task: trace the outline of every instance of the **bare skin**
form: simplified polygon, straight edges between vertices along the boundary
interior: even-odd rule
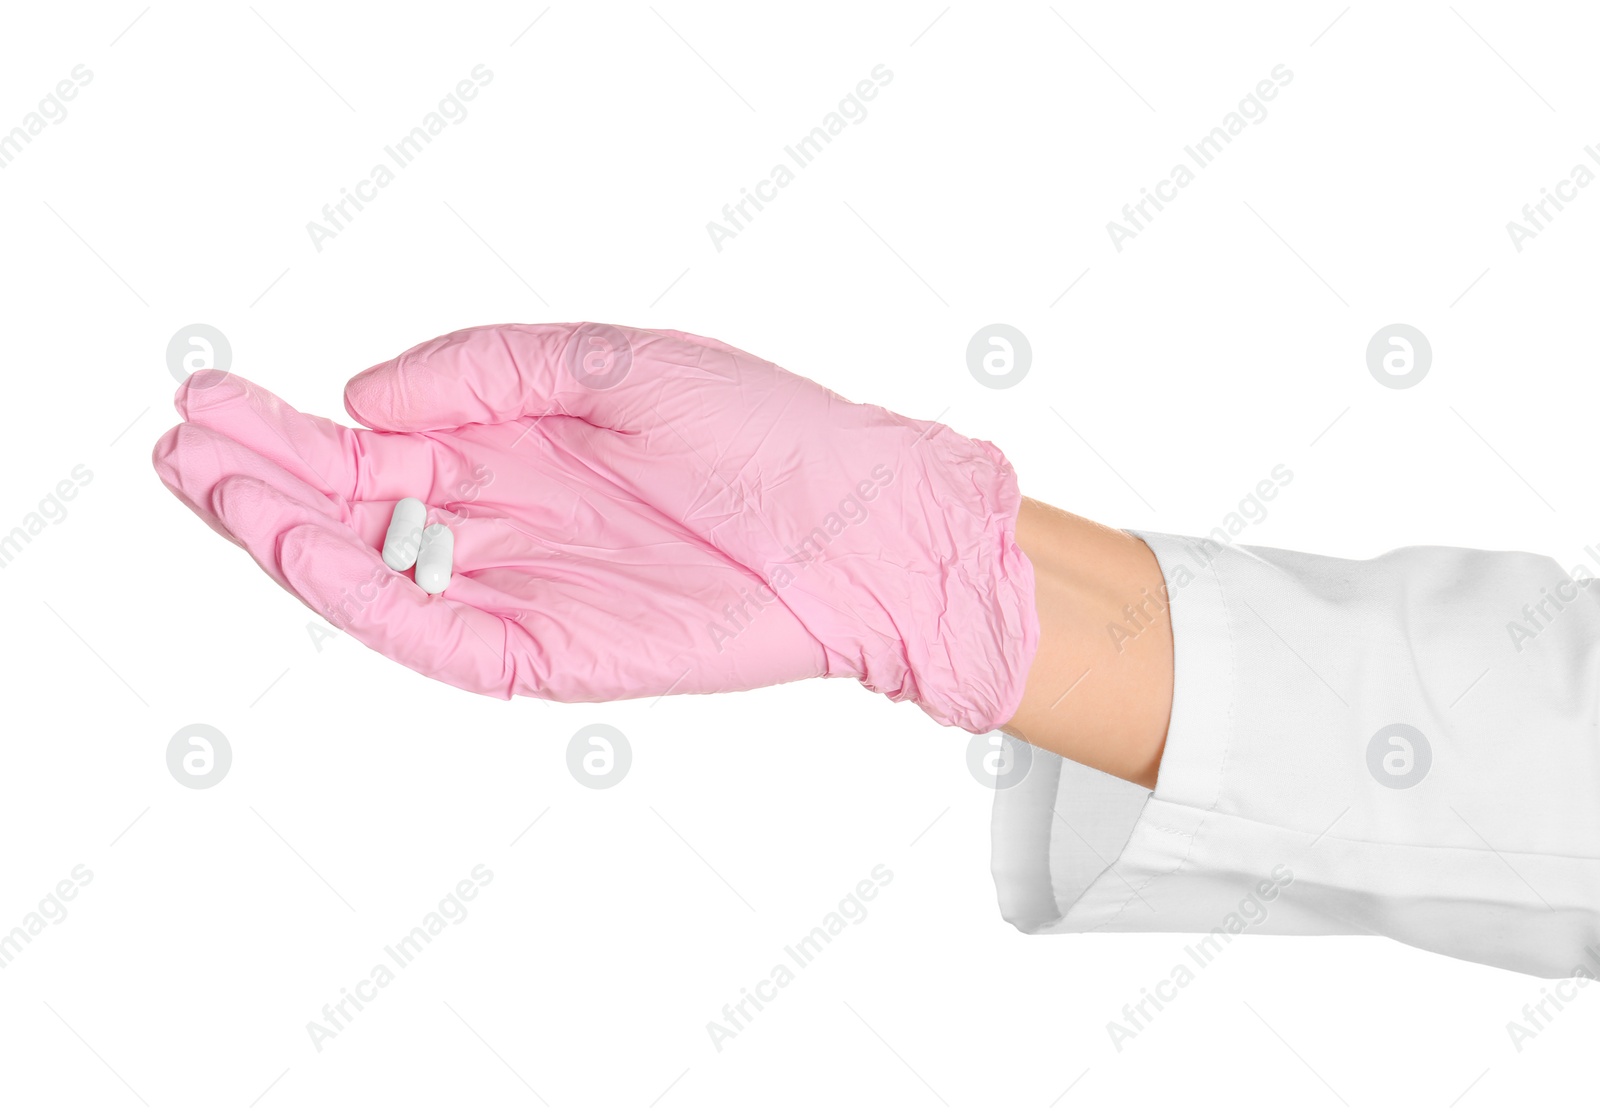
[[[1164,577],[1153,553],[1140,538],[1024,497],[1015,538],[1034,567],[1040,638],[1021,705],[1004,730],[1016,738],[1147,788],[1154,788],[1169,725],[1173,696],[1173,644]]]

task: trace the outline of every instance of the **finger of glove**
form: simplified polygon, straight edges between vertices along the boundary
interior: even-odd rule
[[[184,430],[193,428],[187,423],[182,423],[163,434],[154,445],[152,451],[152,466],[166,488],[217,534],[235,544],[239,544],[212,511],[209,502],[209,485],[201,493],[199,486],[191,483],[177,465],[176,459],[180,451],[179,442],[184,435]]]
[[[346,534],[309,524],[292,529],[280,542],[280,557],[286,575],[298,594],[335,625],[351,633],[364,644],[412,670],[468,691],[510,699],[516,680],[506,651],[507,625],[501,618],[449,599],[447,594],[430,597],[403,575],[388,569],[376,553]]]
[[[563,413],[612,430],[633,432],[649,429],[659,421],[690,422],[735,412],[765,390],[764,381],[787,372],[724,345],[710,346],[690,336],[594,323],[550,325],[500,325],[469,328],[432,339],[355,376],[346,386],[345,405],[352,418],[380,431],[429,431]]]
[[[287,578],[281,565],[279,549],[280,539],[297,527],[310,523],[355,537],[350,527],[328,513],[332,506],[319,495],[312,503],[299,499],[257,475],[236,473],[221,477],[210,491],[209,505],[223,527],[252,557],[261,568],[284,588],[310,604]]]
[[[268,573],[332,625],[352,634],[364,644],[412,670],[473,692],[509,698],[514,684],[505,650],[506,626],[500,618],[440,596],[429,596],[406,575],[387,568],[378,553],[340,523],[296,502],[277,489],[249,477],[234,477],[219,485],[215,501],[221,518]]]
[[[217,431],[271,461],[325,495],[336,500],[396,500],[410,495],[428,500],[437,474],[458,472],[457,462],[436,460],[439,447],[430,442],[354,429],[321,417],[301,413],[269,391],[235,374],[215,371],[197,372],[178,387],[173,403],[186,420]]]
[[[213,497],[216,487],[229,477],[250,476],[281,491],[304,506],[315,507],[336,520],[348,511],[348,505],[341,504],[265,457],[218,431],[186,421],[168,431],[157,441],[152,454],[152,465],[164,484],[212,528],[233,542],[244,544],[217,512]]]
[[[762,362],[759,357],[717,339],[677,330],[667,329],[652,330],[662,336],[673,338],[690,344],[699,345],[722,353],[728,356],[749,361]]]

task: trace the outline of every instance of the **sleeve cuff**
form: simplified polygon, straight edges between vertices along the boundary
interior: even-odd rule
[[[1166,580],[1174,641],[1174,705],[1155,791],[1151,792],[1037,750],[1027,779],[995,793],[993,866],[1002,914],[1023,932],[1170,931],[1206,934],[1201,948],[1218,947],[1241,934],[1376,934],[1431,951],[1547,977],[1600,977],[1600,674],[1600,604],[1595,583],[1530,553],[1410,546],[1364,561],[1135,531],[1154,551]]]
[[[1258,927],[1271,920],[1271,932],[1299,934],[1356,933],[1363,931],[1295,905],[1282,879],[1290,869],[1262,854],[1229,861],[1206,853],[1207,822],[1214,833],[1233,731],[1238,661],[1232,642],[1229,606],[1215,562],[1215,541],[1129,530],[1147,543],[1157,558],[1167,583],[1174,642],[1174,706],[1154,792],[1037,748],[1027,778],[1013,787],[997,790],[992,821],[994,874],[1002,916],[1023,932],[1161,931],[1215,933],[1231,926]]]

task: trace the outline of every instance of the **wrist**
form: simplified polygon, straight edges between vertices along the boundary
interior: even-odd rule
[[[1033,567],[1039,638],[1020,705],[1004,729],[1019,739],[1148,788],[1154,787],[1172,707],[1173,651],[1165,581],[1153,552],[1138,538],[1025,497],[1018,515],[1015,540]]]

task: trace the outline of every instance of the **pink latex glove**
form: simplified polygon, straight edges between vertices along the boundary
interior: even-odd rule
[[[995,446],[843,397],[719,341],[676,332],[587,324],[485,326],[448,333],[358,375],[346,385],[345,408],[370,431],[303,414],[238,375],[203,370],[179,388],[174,402],[185,421],[161,437],[152,456],[160,478],[186,504],[307,605],[373,649],[416,671],[476,693],[583,702],[681,692],[735,691],[805,678],[850,676],[896,700],[914,700],[937,721],[981,734],[1005,722],[1018,706],[1038,638],[1031,567],[1013,539],[1020,498],[1012,469]],[[396,500],[416,496],[455,533],[454,580],[435,598],[383,564],[379,552]]]

